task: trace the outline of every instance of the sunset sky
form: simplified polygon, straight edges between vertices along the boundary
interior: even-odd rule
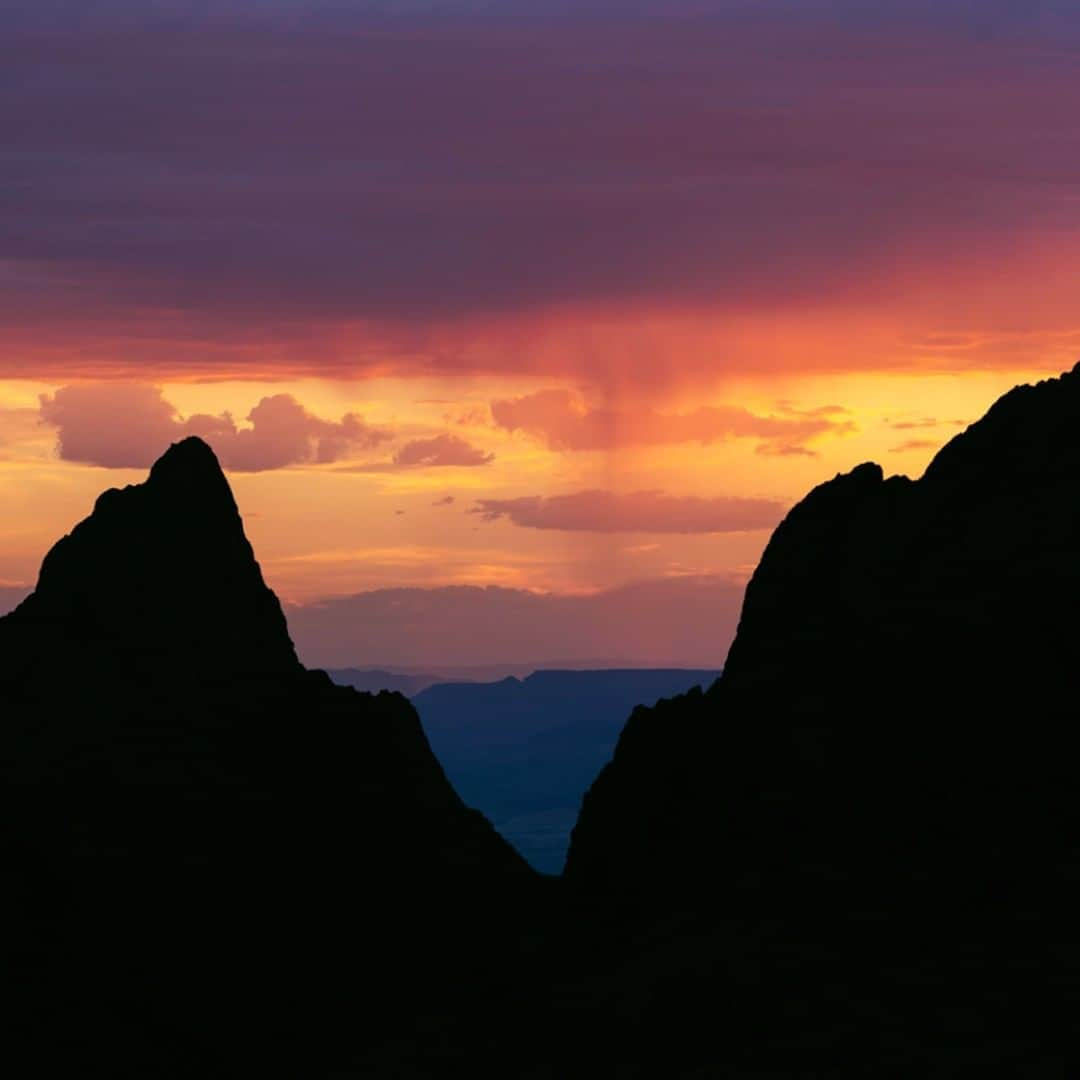
[[[707,636],[687,664],[722,663],[738,608],[710,613],[715,587],[739,590],[783,512],[812,486],[869,458],[911,476],[1010,385],[1058,373],[1080,359],[1080,6],[1063,0],[642,0],[377,2],[300,0],[42,0],[3,6],[0,52],[0,599],[33,585],[43,553],[110,487],[136,482],[172,440],[202,434],[224,462],[268,582],[293,606],[379,590],[498,585],[586,603],[639,595],[643,624],[672,596]],[[550,655],[674,662],[666,615],[646,641],[625,604]],[[408,619],[386,630],[384,655],[355,655],[354,663],[483,663],[486,645],[410,652]],[[350,662],[348,646],[331,653],[326,629],[300,644],[314,662]],[[532,618],[527,607],[499,614],[511,638]],[[443,607],[471,592],[433,593]]]

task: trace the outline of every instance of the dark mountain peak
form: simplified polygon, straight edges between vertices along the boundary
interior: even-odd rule
[[[968,490],[968,498],[985,498],[988,489],[1015,489],[1018,484],[1034,483],[1036,495],[1051,475],[1080,468],[1080,440],[1075,436],[1080,427],[1080,364],[1057,377],[1016,386],[996,401],[983,417],[950,440],[935,456],[919,481],[898,474],[887,478],[880,464],[868,461],[817,486],[793,508],[773,536],[781,541],[793,528],[851,513],[859,513],[866,500],[912,487],[914,499],[931,499],[954,487]]]
[[[350,1041],[377,1038],[416,1000],[418,985],[446,977],[431,999],[450,995],[450,979],[495,937],[501,910],[532,885],[534,874],[485,819],[462,803],[430,749],[415,711],[400,694],[359,694],[299,665],[278,600],[264,582],[227,483],[210,449],[189,439],[166,452],[145,483],[104,493],[91,514],[47,554],[35,592],[0,624],[0,861],[5,871],[5,898],[17,898],[9,939],[28,939],[12,975],[27,1003],[19,1024],[55,1023],[80,1060],[95,1060],[115,1076],[162,1075],[161,1061],[180,1047],[175,1075],[191,1075],[204,1055],[237,1054],[232,1071],[288,1076],[311,1070],[310,1047],[329,1016],[338,1015]],[[134,1035],[131,1069],[112,1066],[128,1057],[108,1019],[118,1015]],[[291,1035],[303,1013],[310,1037]],[[370,994],[346,973],[362,970]],[[51,1038],[43,1030],[31,1040],[39,1048]],[[190,1015],[191,1037],[175,1023]]]
[[[1009,485],[1034,481],[1040,487],[1044,475],[1076,468],[1080,462],[1080,441],[1075,437],[1080,424],[1080,369],[1079,365],[1055,378],[1017,386],[997,400],[983,417],[949,442],[935,457],[926,471],[924,479],[930,486],[949,487],[952,480]]]
[[[162,494],[177,498],[200,501],[207,505],[214,503],[227,505],[235,511],[236,507],[232,494],[219,462],[211,447],[198,437],[190,437],[171,445],[152,467],[147,483],[147,487]]]
[[[107,491],[98,498],[92,513],[46,555],[35,591],[9,619],[22,627],[22,637],[33,630],[79,651],[91,640],[116,664],[191,670],[227,665],[234,670],[299,671],[299,667],[279,602],[263,580],[226,478],[209,446],[192,437],[174,445],[154,464],[146,483]]]
[[[221,528],[233,527],[239,520],[239,512],[230,487],[218,460],[210,446],[198,437],[190,437],[171,445],[152,466],[147,479],[143,484],[108,489],[99,496],[95,504],[95,513],[110,514],[130,507],[133,492],[137,492],[143,506],[152,505],[157,512],[196,516],[204,522],[216,519]]]
[[[1002,872],[1030,878],[1050,864],[1076,867],[1074,853],[1054,846],[1078,816],[1073,781],[1064,764],[1076,756],[1074,725],[1061,723],[1080,690],[1076,612],[1080,605],[1080,367],[1058,378],[1014,389],[943,449],[920,480],[884,476],[879,465],[864,464],[813,489],[777,527],[747,588],[739,627],[720,681],[704,697],[673,702],[663,710],[664,722],[631,724],[626,741],[586,802],[569,861],[569,874],[618,889],[650,881],[685,887],[690,880],[726,889],[745,881],[748,901],[819,889],[824,897],[839,879],[881,895],[966,898],[997,886]],[[712,847],[725,852],[722,870],[702,855]]]
[[[171,470],[189,470],[211,472],[215,474],[222,474],[221,466],[211,447],[202,439],[197,436],[189,436],[171,445],[154,464],[151,469],[151,478],[164,474]]]
[[[781,536],[795,526],[818,519],[829,518],[848,513],[868,497],[875,496],[884,483],[907,482],[907,477],[891,477],[886,480],[882,467],[874,462],[865,462],[818,485],[791,509],[774,534]]]
[[[815,493],[826,489],[831,490],[840,490],[855,492],[875,486],[883,481],[884,475],[882,467],[877,462],[863,462],[845,474],[840,474],[832,481],[819,486],[808,498],[813,498]]]

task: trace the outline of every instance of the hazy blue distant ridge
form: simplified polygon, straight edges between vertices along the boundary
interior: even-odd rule
[[[594,671],[543,670],[522,679],[512,677],[489,683],[454,682],[432,685],[412,698],[433,749],[464,802],[482,811],[535,867],[551,874],[561,871],[572,827],[584,793],[600,768],[609,760],[622,727],[635,707],[683,693],[697,684],[707,689],[720,673],[712,669],[611,669]]]

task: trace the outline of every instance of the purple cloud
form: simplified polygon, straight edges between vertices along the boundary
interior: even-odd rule
[[[823,0],[646,4],[502,4],[499,9],[559,18],[491,18],[489,4],[443,3],[401,18],[402,5],[327,6],[264,2],[216,8],[114,2],[93,7],[52,2],[7,15],[2,39],[5,196],[0,214],[4,242],[3,341],[48,352],[53,369],[129,375],[155,355],[174,370],[204,366],[208,341],[253,370],[521,369],[519,356],[475,358],[467,349],[427,350],[432,326],[602,305],[740,312],[846,299],[890,304],[961,250],[969,266],[1077,231],[1080,211],[1058,194],[1080,180],[1073,120],[1079,107],[1076,6],[956,0],[827,4]],[[335,327],[349,327],[379,350],[332,349]],[[609,361],[557,357],[542,363],[596,370]],[[22,352],[11,348],[0,375],[21,374]]]
[[[433,437],[414,440],[407,443],[393,455],[393,465],[400,467],[449,467],[454,466],[473,467],[489,464],[495,460],[495,454],[480,450],[455,434],[441,434]]]
[[[57,429],[57,450],[62,459],[113,468],[147,468],[171,443],[195,434],[211,444],[227,470],[253,472],[281,468],[291,465],[334,462],[356,450],[369,449],[393,437],[389,433],[368,425],[361,417],[351,413],[334,423],[314,416],[288,393],[264,397],[246,417],[251,427],[239,428],[229,413],[214,416],[198,414],[182,419],[176,408],[164,398],[161,388],[144,384],[109,383],[68,386],[41,396],[40,419]]]
[[[599,532],[706,533],[739,532],[773,528],[783,516],[785,507],[775,500],[729,497],[674,496],[660,491],[645,491],[623,494],[593,490],[549,497],[534,496],[509,499],[482,499],[471,512],[490,522],[504,518],[519,526],[538,529]]]

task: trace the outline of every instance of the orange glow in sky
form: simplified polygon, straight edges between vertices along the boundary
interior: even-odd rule
[[[162,398],[176,408],[177,422],[201,412],[230,412],[242,430],[253,407],[267,395],[289,394],[313,416],[332,422],[352,412],[389,436],[375,447],[346,447],[333,462],[300,461],[256,472],[233,471],[230,479],[269,581],[289,600],[301,601],[388,586],[488,584],[567,592],[606,588],[629,581],[684,574],[748,576],[769,534],[770,528],[664,533],[664,523],[642,519],[634,531],[603,532],[530,527],[505,516],[489,520],[477,511],[483,500],[545,499],[584,492],[663,492],[673,497],[766,499],[787,507],[814,485],[865,460],[878,460],[888,472],[920,473],[936,450],[1018,380],[1041,372],[989,372],[730,376],[701,398],[683,388],[664,405],[648,405],[639,394],[612,409],[620,426],[608,428],[614,445],[579,449],[551,446],[542,431],[505,430],[493,420],[491,402],[525,399],[558,386],[573,391],[579,411],[589,412],[589,393],[562,380],[446,378],[161,384]],[[57,440],[64,432],[41,417],[40,397],[56,395],[54,384],[9,379],[0,383],[0,420],[4,436],[0,489],[7,510],[0,531],[0,582],[33,583],[41,556],[56,539],[87,512],[101,489],[141,481],[145,468],[112,468],[61,459]],[[718,434],[711,440],[680,441],[685,417],[702,408],[729,408],[794,426],[797,441],[774,452],[759,434]],[[394,465],[395,450],[450,434],[477,452],[482,463]],[[674,418],[664,444],[634,445],[633,421],[650,409]],[[800,442],[799,417],[821,411],[828,425]]]

